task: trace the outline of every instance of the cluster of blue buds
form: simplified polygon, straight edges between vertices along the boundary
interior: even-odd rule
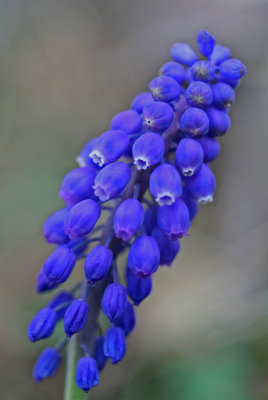
[[[44,263],[37,280],[37,292],[44,292],[57,288],[68,280],[79,259],[84,261],[84,275],[74,289],[60,292],[42,309],[35,315],[28,328],[28,337],[32,342],[50,337],[59,321],[63,319],[66,337],[53,348],[46,348],[39,357],[35,365],[33,375],[36,380],[40,381],[55,374],[62,359],[61,352],[75,334],[80,347],[80,358],[77,365],[76,385],[86,392],[98,384],[100,371],[104,368],[108,358],[114,364],[122,360],[126,351],[126,337],[134,330],[136,322],[136,308],[152,291],[152,277],[161,265],[170,266],[180,250],[179,240],[188,234],[191,222],[197,213],[199,205],[212,201],[216,186],[216,181],[210,165],[220,153],[219,137],[225,134],[230,126],[229,110],[235,99],[235,88],[247,70],[240,60],[231,58],[231,51],[226,47],[216,44],[212,35],[202,30],[197,36],[197,44],[201,57],[186,43],[175,43],[170,52],[172,60],[161,66],[159,73],[148,85],[148,91],[138,94],[133,100],[129,109],[118,113],[112,120],[108,130],[86,144],[77,158],[78,167],[64,177],[59,193],[65,204],[63,208],[51,215],[44,224],[44,235],[48,243],[55,244],[55,249]],[[128,252],[124,270],[118,268],[118,258],[124,251]],[[106,325],[100,317],[102,312],[106,317]]]

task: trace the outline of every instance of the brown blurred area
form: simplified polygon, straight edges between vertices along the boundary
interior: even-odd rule
[[[247,66],[248,72],[237,92],[237,100],[231,112],[232,126],[229,133],[221,139],[222,153],[212,167],[217,177],[217,189],[214,203],[201,208],[188,237],[182,240],[180,253],[172,268],[161,268],[155,276],[153,294],[138,308],[138,327],[128,340],[128,352],[124,361],[116,366],[108,366],[102,376],[100,386],[92,392],[92,399],[117,398],[140,368],[163,354],[182,354],[188,358],[210,355],[215,349],[223,351],[268,337],[267,199],[268,143],[267,127],[268,75],[267,37],[268,3],[264,0],[203,0],[138,0],[134,1],[112,0],[0,0],[0,178],[1,182],[0,207],[1,218],[0,231],[1,260],[0,281],[1,322],[0,333],[1,359],[0,400],[61,399],[63,384],[63,367],[56,378],[38,386],[31,380],[31,369],[35,358],[44,344],[31,345],[26,338],[27,324],[36,310],[44,305],[48,297],[35,295],[36,275],[50,249],[42,237],[42,223],[49,214],[61,206],[57,193],[62,178],[67,171],[75,167],[74,159],[86,141],[107,129],[113,114],[129,107],[131,100],[139,91],[143,91],[165,61],[169,59],[169,48],[174,41],[186,41],[194,46],[197,32],[205,28],[214,35],[219,43],[230,46],[234,56],[242,59]],[[268,399],[268,370],[257,365],[251,384],[256,399]],[[196,399],[188,395],[170,398]]]

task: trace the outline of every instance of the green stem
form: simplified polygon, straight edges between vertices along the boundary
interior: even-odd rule
[[[76,373],[76,367],[79,357],[79,353],[81,353],[81,349],[80,349],[78,344],[77,335],[73,335],[68,344],[67,348],[66,373],[64,393],[64,400],[83,400],[88,399],[88,396],[85,397],[85,393],[80,389],[76,385],[75,381]]]

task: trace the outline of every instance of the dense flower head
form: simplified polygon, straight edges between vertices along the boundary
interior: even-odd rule
[[[47,348],[42,352],[35,365],[33,375],[38,382],[56,373],[62,357],[61,352],[66,345],[77,345],[75,357],[78,361],[75,380],[78,387],[86,392],[99,383],[99,372],[105,367],[108,357],[114,364],[122,360],[126,351],[126,337],[135,329],[137,308],[152,292],[152,277],[160,266],[170,266],[178,255],[192,223],[202,204],[212,201],[216,186],[216,180],[210,165],[219,155],[221,138],[230,128],[229,109],[235,101],[235,90],[247,69],[240,60],[231,57],[230,49],[217,43],[209,32],[202,30],[197,35],[195,49],[183,42],[176,42],[170,50],[171,59],[162,65],[158,76],[153,78],[148,85],[149,91],[142,92],[133,98],[129,109],[116,114],[105,132],[87,142],[76,159],[79,167],[72,170],[64,176],[59,194],[65,204],[45,221],[43,231],[47,242],[56,245],[38,275],[36,288],[39,293],[54,290],[66,282],[70,276],[77,261],[77,274],[81,273],[81,280],[72,288],[60,289],[34,317],[28,326],[28,337],[32,342],[50,337],[58,321],[63,318],[66,336],[53,348]],[[120,269],[120,260],[125,260],[125,272]],[[79,268],[79,263],[84,263],[84,275]],[[109,325],[108,331],[103,322],[103,317]]]

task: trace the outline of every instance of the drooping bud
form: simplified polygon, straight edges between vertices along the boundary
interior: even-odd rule
[[[175,202],[176,199],[181,196],[182,191],[182,187],[180,175],[177,171],[172,165],[168,164],[162,164],[155,168],[151,175],[150,180],[149,186],[151,195],[155,198],[155,200],[160,206],[169,205]]]
[[[99,245],[92,249],[86,258],[84,266],[85,275],[89,283],[92,283],[99,280],[103,279],[107,274],[111,266],[113,258],[113,252],[105,246]]]
[[[207,115],[206,112],[198,108],[194,107],[189,107],[183,114],[180,120],[180,129],[190,137],[200,137],[206,135],[208,131],[209,127],[209,120]]]
[[[180,84],[181,84],[184,82],[185,78],[185,68],[180,64],[176,62],[172,61],[166,63],[160,68],[159,75],[162,75],[170,77],[174,79]]]
[[[69,235],[70,239],[75,239],[79,237],[83,236],[91,232],[99,218],[101,213],[101,209],[99,205],[94,201],[90,199],[82,201],[78,203],[69,210],[67,217],[65,221],[65,232]]]
[[[44,275],[43,271],[41,270],[38,274],[36,286],[36,290],[38,293],[42,293],[47,291],[52,290],[59,285],[57,284],[52,284],[48,282]]]
[[[76,300],[75,299],[67,309],[64,316],[64,329],[67,336],[70,337],[74,334],[82,330],[84,327],[86,323],[89,311],[89,307],[88,304],[83,301],[79,299]]]
[[[56,285],[65,282],[69,277],[72,271],[76,261],[75,255],[69,248],[59,247],[48,257],[43,266],[42,272],[45,279],[49,285]]]
[[[165,265],[170,266],[178,253],[180,249],[179,241],[172,241],[168,239],[168,238],[159,228],[155,228],[152,233],[152,237],[156,240],[157,243],[160,251],[160,265]]]
[[[213,99],[212,91],[209,85],[208,84],[201,81],[193,81],[188,87],[186,90],[185,95],[186,100],[189,105],[194,107],[205,108],[211,104]]]
[[[169,239],[174,241],[180,238],[187,233],[190,226],[190,218],[188,209],[184,202],[180,199],[177,199],[176,202],[169,206],[159,207],[158,212],[158,225],[161,230],[167,235]]]
[[[129,296],[137,307],[145,298],[149,296],[152,290],[152,281],[151,277],[141,279],[137,277],[137,276],[132,270],[128,268],[127,273],[127,292]]]
[[[114,116],[111,122],[110,128],[113,130],[120,130],[125,132],[126,134],[137,133],[141,130],[142,126],[142,120],[140,116],[136,111],[132,110],[126,110],[119,113]]]
[[[132,244],[129,250],[127,262],[130,269],[140,278],[146,278],[151,276],[158,268],[160,260],[160,254],[158,246],[154,238],[150,236],[143,235],[136,238]]]
[[[180,92],[181,92],[180,86],[176,80],[170,77],[166,76],[161,76],[154,78],[149,84],[149,88],[151,92],[154,99],[158,101],[170,102],[176,99],[180,96]]]
[[[84,167],[78,168],[71,171],[64,177],[59,194],[60,198],[61,196],[67,205],[73,205],[83,200],[90,198],[93,194],[93,190],[92,186],[96,175],[96,171],[90,166],[86,166]]]
[[[97,362],[98,370],[100,371],[105,367],[107,360],[107,358],[104,353],[103,348],[104,342],[104,338],[103,336],[99,336],[95,341],[94,344],[93,353],[93,357],[96,361]]]
[[[153,98],[150,92],[143,92],[134,97],[134,98],[131,104],[131,108],[137,112],[137,113],[142,114],[144,106],[147,104],[152,102],[153,100]]]
[[[134,330],[136,323],[135,313],[133,305],[129,302],[127,302],[126,310],[125,311],[124,315],[115,321],[115,326],[121,327],[123,329],[126,336]]]
[[[98,139],[99,138],[95,137],[88,142],[86,144],[83,148],[80,153],[76,158],[76,161],[80,167],[84,167],[89,165],[93,166],[95,170],[98,170],[100,167],[96,164],[93,161],[89,156]]]
[[[63,318],[66,311],[70,303],[74,300],[73,296],[69,293],[70,292],[62,291],[52,298],[47,305],[47,307],[54,309],[58,320]]]
[[[221,148],[219,143],[216,138],[210,137],[202,137],[204,138],[200,138],[198,141],[201,145],[203,149],[204,155],[204,162],[209,163],[215,160],[218,156]]]
[[[48,218],[44,224],[43,229],[43,233],[48,243],[52,243],[60,245],[62,245],[68,242],[69,242],[69,237],[66,235],[64,227],[64,221],[66,217],[67,213],[67,209],[62,209],[57,211]]]
[[[112,364],[115,364],[122,360],[124,356],[126,351],[126,347],[125,336],[123,329],[119,327],[112,327],[106,332],[104,342],[104,354],[112,360]]]
[[[187,190],[186,186],[184,186],[183,189],[183,193],[181,197],[181,198],[186,205],[188,209],[190,218],[190,221],[192,221],[196,215],[198,211],[198,205],[197,200],[192,197]]]
[[[76,385],[85,392],[87,393],[90,389],[96,386],[99,382],[98,369],[97,364],[95,359],[90,357],[82,357],[78,362],[76,372]]]
[[[185,138],[180,141],[176,151],[174,160],[177,168],[184,176],[191,176],[195,174],[201,167],[203,162],[204,156],[203,150],[201,144],[197,141],[193,139],[189,138]]]
[[[190,66],[195,63],[198,59],[197,55],[196,54],[192,48],[186,43],[175,43],[172,47],[170,52],[171,58],[172,56],[173,60],[179,62],[188,66]]]
[[[34,317],[28,327],[28,336],[29,340],[33,342],[50,337],[52,334],[55,328],[57,320],[57,317],[55,311],[50,308],[46,307],[46,308],[41,309]]]
[[[117,319],[123,315],[126,309],[127,301],[127,295],[125,287],[120,284],[116,283],[110,283],[106,288],[101,302],[101,306],[104,313],[109,319],[112,323]]]
[[[206,110],[206,111],[209,121],[209,129],[208,136],[221,136],[225,134],[228,130],[231,124],[230,118],[228,114],[225,111],[216,109],[216,108],[211,107]]]
[[[94,188],[94,194],[102,201],[106,201],[110,199],[119,195],[123,190],[126,186],[129,181],[131,174],[130,169],[126,163],[120,162],[115,162],[108,165],[101,170],[96,176],[93,188]]]
[[[208,32],[204,30],[203,30],[198,33],[197,38],[198,50],[199,48],[200,53],[206,57],[210,56],[213,51],[215,43],[215,40],[213,36]]]
[[[107,131],[102,134],[98,139],[89,154],[89,156],[93,161],[95,163],[101,167],[115,161],[121,157],[129,146],[130,140],[128,136],[124,131],[116,130],[110,130],[112,131]]]
[[[173,120],[173,110],[171,106],[164,102],[159,101],[153,102],[146,104],[143,110],[143,123],[145,128],[151,131],[159,132],[164,132],[171,124]]]
[[[52,348],[45,348],[39,356],[35,364],[33,371],[33,375],[34,379],[38,382],[41,382],[42,380],[53,376],[57,371],[61,362],[62,358],[61,354],[56,350]]]
[[[191,196],[197,199],[198,203],[202,204],[213,201],[213,196],[216,186],[216,180],[214,175],[210,168],[204,163],[199,172],[195,175],[191,177],[186,177],[185,179],[186,187]]]
[[[164,155],[165,147],[165,143],[162,137],[157,133],[152,132],[148,132],[139,137],[134,143],[132,149],[132,153],[135,165],[138,170],[144,170],[151,166],[158,164],[162,159]]]
[[[138,200],[132,199],[127,199],[120,204],[115,213],[113,221],[113,226],[116,237],[125,241],[129,241],[140,229],[144,219],[144,213],[143,208],[141,204]]]

